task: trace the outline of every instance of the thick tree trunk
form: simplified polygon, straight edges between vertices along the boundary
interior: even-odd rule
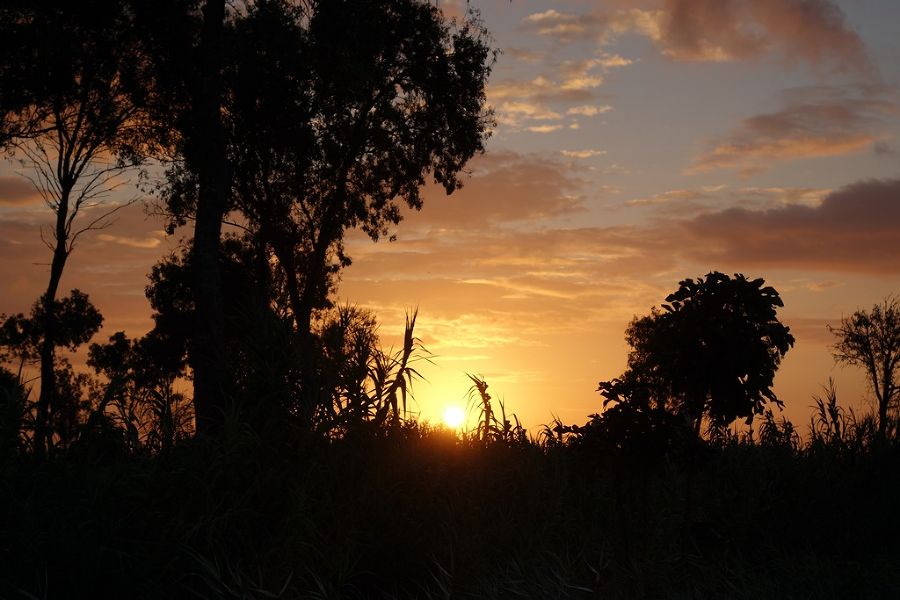
[[[218,259],[222,221],[227,207],[227,173],[224,130],[221,115],[222,92],[221,51],[225,1],[221,0],[207,0],[203,10],[203,26],[200,52],[201,68],[201,81],[194,103],[196,125],[194,145],[199,187],[193,251],[195,303],[197,319],[193,352],[194,384],[194,400],[197,434],[215,433],[221,426],[225,412],[228,408],[225,363],[224,306],[223,289]]]

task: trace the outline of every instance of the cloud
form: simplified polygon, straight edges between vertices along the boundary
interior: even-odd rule
[[[551,133],[556,131],[562,128],[562,125],[546,125],[532,126],[526,127],[526,130],[531,132],[538,133]]]
[[[108,242],[123,246],[134,248],[151,249],[160,246],[161,240],[157,237],[146,237],[140,238],[124,236],[115,236],[107,234],[98,234],[97,239],[104,242]]]
[[[705,262],[719,261],[773,268],[807,269],[811,270],[900,274],[900,179],[862,181],[840,189],[827,195],[818,206],[794,204],[762,211],[752,211],[742,208],[732,208],[719,212],[704,214],[679,224],[687,234],[686,241],[690,245],[686,255]]]
[[[607,154],[606,150],[587,149],[582,150],[573,151],[567,150],[562,150],[561,153],[564,156],[570,158],[576,158],[583,159],[590,158]]]
[[[624,203],[625,207],[642,209],[652,211],[653,217],[685,219],[693,215],[715,212],[734,207],[740,207],[754,212],[793,205],[818,206],[832,190],[819,188],[779,187],[752,187],[730,188],[724,184],[691,188],[670,190],[652,195],[628,199]]]
[[[858,35],[849,28],[839,7],[830,0],[666,0],[662,42],[667,54],[683,60],[745,60],[776,53],[791,61],[802,61],[817,67],[829,66],[836,71],[867,71],[871,68],[864,45]]]
[[[876,156],[882,157],[883,156],[892,156],[896,154],[896,152],[892,146],[888,143],[884,141],[878,141],[873,146],[873,150]]]
[[[719,169],[736,169],[746,175],[761,171],[782,160],[837,156],[861,151],[881,141],[880,125],[882,116],[897,112],[897,105],[890,90],[874,86],[852,87],[820,87],[794,89],[785,95],[785,106],[776,111],[757,115],[744,120],[736,130],[712,143],[711,148],[696,158],[686,172],[693,174]]]
[[[605,105],[598,106],[592,105],[582,105],[569,108],[566,112],[567,115],[577,115],[590,117],[600,115],[613,110],[613,106]]]
[[[638,34],[651,39],[664,54],[676,60],[693,61],[729,61],[757,59],[768,56],[779,56],[787,62],[804,62],[816,68],[833,71],[872,74],[873,68],[862,41],[846,22],[844,14],[832,0],[663,0],[659,2],[633,0],[625,3],[633,8],[613,10],[599,10],[579,15],[550,10],[528,16],[522,22],[522,29],[565,43],[580,39],[592,39],[604,46],[622,34]]]
[[[174,247],[176,241],[165,238],[160,221],[146,218],[142,206],[136,204],[122,209],[113,216],[114,223],[106,230],[84,233],[67,261],[59,291],[63,294],[76,287],[89,294],[91,299],[105,317],[103,335],[122,329],[129,329],[129,335],[141,335],[151,327],[149,306],[143,293],[151,267],[169,250]],[[0,217],[0,270],[7,283],[0,298],[0,313],[27,312],[34,301],[46,290],[51,253],[41,240],[41,226],[46,239],[53,215],[49,210],[37,211],[21,207],[4,211]]]
[[[831,289],[842,286],[841,283],[830,280],[825,281],[809,282],[805,285],[807,290],[817,293],[823,292],[826,290]]]
[[[33,203],[41,199],[40,194],[29,180],[18,176],[0,176],[0,206],[18,206]]]
[[[567,41],[584,36],[589,32],[593,25],[588,18],[559,12],[553,8],[542,12],[531,14],[523,19],[523,26],[539,35],[553,37],[563,41]]]
[[[509,80],[491,84],[488,88],[488,97],[491,102],[496,102],[504,100],[513,100],[517,101],[532,100],[543,102],[554,101],[572,102],[589,100],[593,96],[588,90],[571,88],[563,89],[560,83],[545,76],[541,75],[527,81]]]
[[[621,331],[630,318],[658,304],[680,279],[714,270],[761,275],[784,291],[779,278],[786,279],[804,294],[833,289],[858,274],[900,274],[900,181],[865,181],[831,193],[813,188],[728,188],[713,186],[671,191],[660,205],[646,205],[646,211],[671,206],[673,210],[644,225],[583,226],[576,220],[588,182],[578,180],[580,170],[536,156],[509,153],[481,156],[464,188],[449,198],[441,198],[431,189],[421,212],[411,214],[401,228],[398,242],[373,244],[363,240],[349,249],[354,262],[345,275],[340,294],[378,312],[380,321],[397,333],[403,326],[402,306],[421,306],[418,332],[446,371],[426,374],[430,381],[443,383],[461,372],[505,372],[539,363],[551,374],[555,360],[569,373],[581,365],[583,356],[584,390],[594,390],[596,379],[617,374],[616,365],[625,355]],[[690,216],[673,209],[702,195],[703,214]],[[525,398],[525,386],[507,392]],[[465,357],[447,364],[442,357]],[[800,281],[793,270],[807,271]]]
[[[660,38],[660,23],[664,13],[660,11],[633,9],[610,11],[605,12],[599,11],[578,15],[560,12],[552,9],[525,17],[521,24],[523,30],[552,38],[562,43],[568,43],[578,39],[595,39],[602,44],[608,43],[617,36],[627,33],[639,33],[654,39]]]
[[[610,69],[625,66],[633,62],[618,55],[604,55],[586,59],[565,61],[560,63],[552,76],[540,75],[527,80],[507,80],[490,84],[486,95],[496,110],[499,123],[516,129],[544,133],[557,129],[545,124],[536,125],[528,121],[560,120],[563,116],[562,112],[570,116],[594,116],[613,110],[609,105],[595,105],[586,103],[594,100],[595,90],[604,83],[604,74]],[[576,106],[556,109],[548,105],[580,103]],[[569,128],[578,128],[578,123],[571,123]]]
[[[509,47],[502,50],[502,54],[505,56],[509,56],[517,60],[527,63],[539,63],[544,57],[542,53],[536,51],[518,47]]]
[[[673,210],[678,213],[682,214],[696,211],[705,208],[706,205],[697,201],[710,199],[711,195],[703,189],[679,189],[660,193],[648,197],[634,198],[626,201],[625,205],[631,207],[667,207],[674,206]]]
[[[744,187],[738,189],[737,193],[745,203],[753,202],[762,203],[761,208],[778,208],[789,205],[801,204],[816,207],[820,205],[824,199],[832,190],[825,188],[779,187]]]
[[[462,180],[465,186],[448,197],[439,186],[430,185],[424,190],[425,206],[420,212],[410,211],[400,229],[401,237],[405,237],[410,229],[467,230],[500,226],[538,225],[552,219],[576,215],[584,210],[581,199],[582,184],[573,168],[548,159],[542,155],[528,155],[507,151],[496,151],[474,158],[467,167],[472,177]],[[368,251],[376,247],[364,242],[361,249]]]
[[[559,120],[563,118],[561,114],[552,110],[542,103],[524,101],[510,101],[501,103],[495,107],[498,115],[498,123],[510,126],[514,128],[519,128],[525,123],[529,121],[552,121]]]

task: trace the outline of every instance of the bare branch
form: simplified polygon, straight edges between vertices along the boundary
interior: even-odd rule
[[[114,221],[107,221],[107,219],[120,210],[129,206],[139,201],[137,197],[126,202],[118,205],[117,205],[91,221],[84,227],[72,233],[70,237],[69,250],[73,249],[78,238],[85,232],[105,229],[112,225]]]

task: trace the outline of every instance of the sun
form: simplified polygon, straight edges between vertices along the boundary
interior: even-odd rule
[[[456,405],[447,406],[443,414],[443,419],[445,424],[452,429],[458,428],[465,422],[465,414],[462,408]]]

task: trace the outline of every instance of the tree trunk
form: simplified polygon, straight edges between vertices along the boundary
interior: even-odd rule
[[[35,430],[35,451],[42,456],[51,453],[53,445],[53,430],[52,425],[53,415],[57,410],[55,360],[55,351],[57,334],[56,301],[59,285],[68,255],[66,225],[69,209],[70,189],[63,189],[56,213],[55,244],[51,265],[49,282],[45,293],[41,299],[43,306],[43,336],[40,349],[40,363],[41,385],[37,409],[37,422]]]
[[[886,437],[886,432],[888,417],[888,407],[891,395],[889,376],[886,363],[883,367],[883,381],[881,387],[881,393],[878,397],[878,414],[879,418],[878,429],[878,438],[883,441]]]
[[[194,144],[199,187],[193,249],[195,303],[197,321],[193,352],[194,386],[194,402],[197,434],[214,433],[220,429],[228,406],[226,401],[224,335],[224,306],[223,289],[218,260],[222,220],[227,209],[227,169],[225,151],[225,137],[221,114],[222,93],[221,52],[225,1],[221,0],[207,0],[203,10],[203,24],[200,52],[201,81],[194,102],[196,125]]]

